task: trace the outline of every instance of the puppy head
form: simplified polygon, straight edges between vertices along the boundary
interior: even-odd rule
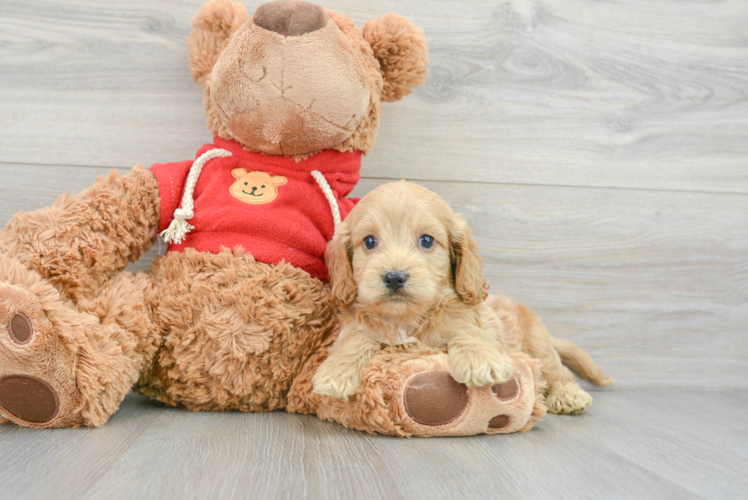
[[[438,302],[456,294],[466,303],[473,305],[485,300],[487,287],[482,275],[482,262],[468,224],[451,209],[439,196],[425,188],[405,181],[382,185],[364,197],[340,226],[335,237],[328,245],[326,256],[333,294],[338,302],[347,306],[355,304],[363,306],[376,315],[405,321],[414,320]]]

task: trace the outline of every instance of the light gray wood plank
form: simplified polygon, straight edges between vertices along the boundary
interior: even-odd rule
[[[360,25],[392,9],[410,17],[424,29],[432,50],[428,83],[402,103],[385,104],[379,144],[365,165],[365,175],[388,178],[403,175],[413,179],[495,181],[525,184],[603,186],[748,193],[748,141],[748,48],[744,28],[748,22],[748,4],[741,0],[660,1],[516,0],[493,2],[415,0],[407,3],[330,0],[324,6],[345,13]],[[187,70],[185,39],[202,0],[133,1],[124,3],[87,0],[4,1],[0,21],[0,138],[1,162],[126,166],[190,158],[207,137],[199,91],[193,86]]]
[[[162,415],[154,405],[141,406],[133,405],[139,397],[132,395],[102,429],[58,429],[41,431],[17,427],[13,425],[0,425],[0,441],[3,451],[0,455],[0,499],[77,498],[81,498],[121,457],[124,451],[140,439],[145,431]]]
[[[681,391],[624,391],[595,393],[596,401],[585,415],[573,417],[548,416],[530,433],[501,436],[410,440],[367,435],[309,416],[284,414],[198,413],[158,407],[135,395],[128,396],[121,411],[100,430],[35,431],[0,425],[4,453],[0,457],[1,498],[217,498],[448,498],[457,494],[466,498],[739,498],[748,487],[744,472],[748,466],[748,435],[743,424],[729,417],[748,411],[745,392]],[[719,408],[718,412],[705,412],[703,408]]]
[[[485,273],[493,292],[506,294],[535,308],[553,335],[573,340],[589,352],[625,388],[691,387],[748,389],[748,334],[748,199],[747,195],[646,191],[619,189],[527,186],[449,182],[423,182],[425,186],[440,194],[471,223],[485,262]],[[53,202],[58,193],[82,191],[109,168],[2,165],[0,169],[0,226],[19,210],[32,210]],[[157,246],[130,269],[146,269],[155,255],[165,252],[165,245]],[[353,194],[362,195],[387,180],[363,179]]]

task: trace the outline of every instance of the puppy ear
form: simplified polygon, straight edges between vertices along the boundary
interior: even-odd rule
[[[329,279],[333,296],[338,303],[345,306],[350,306],[356,300],[357,294],[357,288],[353,274],[352,261],[352,251],[350,241],[350,226],[345,220],[338,228],[336,234],[332,240],[328,243],[325,256],[329,274]]]
[[[476,305],[484,301],[487,296],[488,286],[482,274],[482,268],[483,262],[469,226],[466,221],[459,219],[451,236],[450,247],[455,290],[464,302],[471,305]]]
[[[214,0],[204,5],[192,20],[193,29],[187,40],[189,61],[189,66],[194,80],[200,88],[204,88],[206,79],[231,37],[243,24],[249,20],[249,16],[245,6],[240,3],[227,0]]]
[[[382,95],[382,100],[390,102],[398,101],[410,93],[415,86],[424,83],[426,75],[427,57],[427,47],[422,30],[416,28],[410,20],[397,14],[392,13],[367,21],[362,32],[366,41],[372,46],[375,57],[379,60],[384,80]]]
[[[286,177],[282,176],[273,176],[271,179],[273,183],[274,184],[278,186],[283,185],[284,185],[288,182]]]

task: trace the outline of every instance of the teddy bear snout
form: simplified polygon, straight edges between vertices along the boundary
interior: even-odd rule
[[[257,8],[253,18],[255,24],[263,28],[287,37],[300,36],[321,29],[327,25],[328,17],[323,8],[317,5],[298,0],[278,0],[261,5]]]

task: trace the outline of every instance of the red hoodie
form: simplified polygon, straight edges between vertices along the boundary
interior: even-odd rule
[[[333,238],[335,226],[331,204],[312,172],[319,171],[330,186],[343,220],[358,200],[345,197],[352,191],[359,178],[361,152],[344,153],[328,149],[299,162],[290,157],[275,156],[245,151],[238,142],[215,138],[214,143],[203,146],[196,155],[196,159],[212,149],[224,149],[227,156],[210,159],[205,162],[194,186],[194,216],[186,221],[193,227],[181,242],[171,241],[167,251],[182,251],[187,248],[214,253],[220,252],[222,248],[242,247],[259,261],[274,264],[285,261],[308,272],[319,279],[326,280],[328,275],[324,257],[327,242]],[[178,163],[156,164],[150,168],[157,177],[161,201],[160,231],[166,230],[173,221],[175,209],[180,208],[193,160]]]

